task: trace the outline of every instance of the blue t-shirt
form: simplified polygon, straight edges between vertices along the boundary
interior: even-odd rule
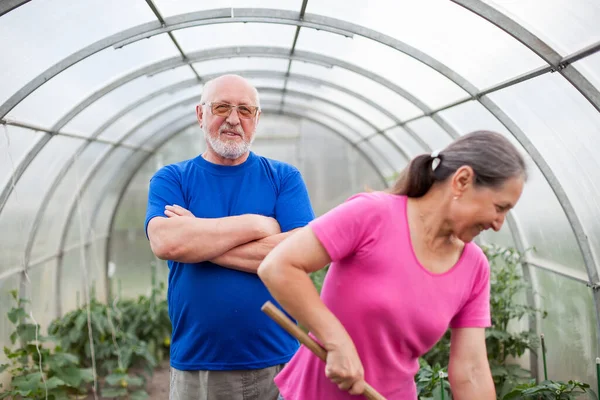
[[[225,268],[207,261],[193,264],[168,261],[169,268],[168,287],[168,307],[173,329],[170,354],[172,367],[181,370],[216,370],[259,369],[287,362],[298,349],[299,343],[262,311],[261,307],[267,299],[278,305],[257,275]],[[283,232],[307,225],[314,217],[306,187],[298,170],[291,165],[263,157],[252,152],[242,165],[224,166],[211,163],[200,157],[163,167],[151,178],[145,228],[153,217],[164,217],[165,205],[177,204],[189,210],[198,218],[217,218],[247,214],[256,214],[276,218]],[[199,244],[210,246],[210,242]]]

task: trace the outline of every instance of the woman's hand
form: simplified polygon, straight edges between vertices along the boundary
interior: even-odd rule
[[[333,382],[342,390],[347,391],[355,396],[364,393],[364,370],[361,361],[354,346],[351,342],[340,346],[325,346],[329,348],[327,354],[325,373],[327,377]]]

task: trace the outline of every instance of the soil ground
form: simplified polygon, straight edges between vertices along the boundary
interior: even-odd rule
[[[169,360],[165,360],[155,369],[152,376],[149,380],[146,389],[146,390],[149,395],[146,400],[164,400],[168,399],[169,395],[170,373],[169,364]],[[88,395],[84,400],[105,400],[106,398],[101,397],[99,392],[96,398],[92,393]]]

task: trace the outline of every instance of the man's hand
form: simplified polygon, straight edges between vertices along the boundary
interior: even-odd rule
[[[194,217],[196,217],[190,211],[178,205],[169,205],[165,206],[165,215],[166,215],[170,218],[179,216]]]

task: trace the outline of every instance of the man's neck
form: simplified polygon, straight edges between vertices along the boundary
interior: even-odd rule
[[[248,159],[249,155],[249,151],[245,153],[241,156],[236,159],[231,159],[223,157],[214,152],[209,146],[206,151],[202,155],[203,158],[210,163],[227,166],[234,166],[239,165],[243,163]]]

